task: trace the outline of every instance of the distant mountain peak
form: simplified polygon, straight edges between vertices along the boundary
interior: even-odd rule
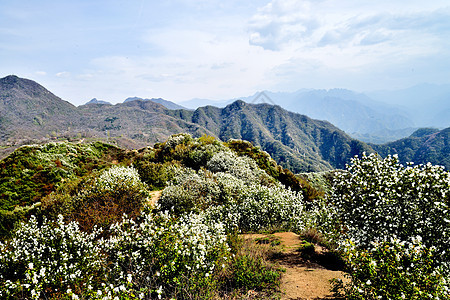
[[[151,98],[151,99],[136,97],[130,97],[126,99],[125,99],[124,103],[132,101],[149,101],[163,105],[166,108],[171,110],[186,109],[186,108],[173,102],[160,98]]]
[[[18,76],[14,75],[9,75],[5,77],[0,79],[1,82],[8,83],[8,82],[13,83],[17,82],[20,78]]]
[[[96,98],[94,98],[92,99],[84,105],[93,104],[101,104],[112,105],[111,103],[107,101],[99,100]]]
[[[26,90],[33,90],[35,93],[36,91],[43,92],[49,92],[44,87],[34,81],[33,81],[29,79],[21,78],[15,75],[9,75],[5,77],[0,79],[0,87],[3,89],[9,89],[18,88]]]

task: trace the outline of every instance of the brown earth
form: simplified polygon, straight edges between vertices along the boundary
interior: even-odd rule
[[[149,202],[149,204],[153,207],[155,206],[157,201],[161,196],[162,190],[158,190],[160,191],[151,191],[150,194],[151,198]]]
[[[280,255],[275,256],[272,260],[286,270],[283,274],[281,284],[282,300],[330,300],[335,299],[330,291],[331,287],[330,280],[334,278],[342,279],[344,282],[348,282],[344,272],[338,270],[339,266],[327,257],[328,250],[321,246],[315,244],[314,255],[308,259],[298,251],[303,241],[300,236],[292,232],[280,232],[272,234],[244,234],[243,237],[247,239],[258,240],[266,240],[269,242],[276,241],[276,250],[279,250]],[[150,203],[153,207],[161,195],[162,191],[152,191]],[[258,297],[256,292],[249,290],[248,299]]]
[[[247,234],[243,237],[256,240],[267,239],[274,241],[278,240],[280,244],[276,246],[280,251],[280,255],[275,256],[273,260],[286,270],[282,277],[281,288],[282,295],[280,299],[287,300],[317,300],[334,299],[332,293],[330,292],[331,286],[330,280],[334,278],[339,278],[347,282],[347,280],[344,276],[344,272],[338,270],[336,263],[329,259],[328,250],[316,244],[314,254],[310,259],[306,259],[298,250],[300,248],[302,240],[299,235],[291,232],[280,232],[272,234]]]

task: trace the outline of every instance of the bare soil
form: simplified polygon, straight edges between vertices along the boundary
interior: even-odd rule
[[[309,257],[304,255],[298,250],[301,246],[302,240],[299,235],[291,232],[280,232],[272,234],[248,234],[243,237],[252,239],[259,243],[263,241],[273,245],[278,243],[278,242],[273,243],[270,241],[280,241],[278,245],[274,246],[279,250],[279,255],[274,256],[272,260],[277,263],[286,270],[282,277],[281,288],[282,294],[281,299],[290,300],[317,300],[334,299],[332,293],[330,292],[331,286],[330,280],[334,278],[339,278],[347,282],[343,272],[339,270],[340,266],[333,258],[327,249],[315,244],[314,254]]]
[[[281,300],[327,300],[335,299],[331,291],[331,285],[330,280],[334,278],[342,279],[345,283],[349,281],[344,275],[345,273],[339,270],[341,267],[324,247],[318,245],[314,245],[314,254],[307,258],[298,250],[302,244],[302,240],[300,236],[292,232],[279,232],[272,234],[244,234],[243,238],[255,240],[255,242],[267,242],[269,247],[274,247],[279,254],[273,257],[272,260],[286,270],[282,277],[281,288],[282,293]],[[153,191],[151,194],[150,204],[154,206],[161,195],[162,191]],[[256,291],[249,291],[247,299],[259,298]]]
[[[158,200],[161,196],[162,192],[162,190],[158,190],[160,191],[151,191],[150,194],[151,198],[149,202],[152,207],[154,207],[156,204]]]

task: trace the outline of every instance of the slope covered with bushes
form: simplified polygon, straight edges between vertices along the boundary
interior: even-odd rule
[[[28,197],[27,202],[6,206],[14,198],[10,197],[21,185],[8,185],[10,192],[4,196],[5,213],[13,216],[21,205],[34,206],[25,214],[20,214],[14,230],[5,225],[0,254],[0,292],[2,298],[87,298],[98,299],[119,297],[136,298],[209,298],[251,289],[277,288],[280,277],[280,270],[257,257],[247,255],[235,234],[241,232],[280,229],[299,229],[313,225],[317,211],[311,199],[307,201],[304,196],[306,190],[291,172],[278,166],[267,154],[243,141],[232,141],[233,147],[207,136],[196,139],[186,134],[172,136],[165,142],[136,151],[128,151],[102,144],[78,145],[63,143],[21,148],[3,161],[5,183],[11,182],[28,167],[33,173],[45,169],[48,174],[56,174],[39,181],[33,176],[21,178],[25,185],[44,185],[52,183],[53,187]],[[259,270],[256,279],[241,280],[247,270],[242,265],[250,265]],[[150,191],[163,188],[162,195],[156,206],[150,205]],[[233,150],[240,144],[240,149],[250,150],[255,158],[259,157],[259,163],[244,153]]]
[[[396,157],[380,158],[375,155],[355,157],[346,171],[299,177],[276,164],[267,153],[245,141],[235,140],[224,143],[205,135],[197,139],[187,134],[178,134],[159,144],[138,150],[128,151],[102,144],[76,145],[64,143],[22,148],[4,161],[2,182],[9,192],[1,197],[5,214],[23,222],[5,226],[0,247],[0,297],[5,298],[118,299],[210,299],[242,296],[250,289],[259,291],[262,298],[272,297],[277,291],[282,273],[278,267],[266,262],[260,254],[253,254],[239,238],[239,233],[288,230],[307,235],[338,253],[345,263],[350,281],[345,284],[336,280],[334,290],[346,299],[446,299],[449,295],[450,282],[448,249],[450,245],[450,174],[441,167],[426,165],[400,165]],[[23,186],[39,186],[53,183],[52,189],[39,189],[25,202],[11,201]],[[21,175],[48,169],[47,176],[37,177]],[[332,177],[335,183],[319,191],[315,188]],[[151,193],[160,189],[161,196],[156,204],[151,202]],[[311,186],[307,178],[317,178]]]

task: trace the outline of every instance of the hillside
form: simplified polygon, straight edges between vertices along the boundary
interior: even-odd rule
[[[308,89],[302,89],[295,92],[274,92],[266,91],[254,94],[255,95],[239,98],[248,103],[257,103],[262,102],[279,105],[285,109],[294,112],[306,115],[314,119],[325,120],[333,124],[353,137],[366,142],[381,144],[399,139],[410,135],[414,130],[415,124],[409,115],[407,110],[401,107],[395,106],[385,103],[380,100],[376,101],[364,94],[344,89],[332,89],[328,90]],[[203,100],[193,100],[182,103],[190,107],[194,105],[200,106],[209,105],[219,106],[223,107],[236,100],[221,101]]]
[[[214,154],[221,151],[233,152],[235,156],[244,156],[256,161],[254,168],[260,168],[265,171],[264,175],[272,178],[267,182],[279,181],[293,190],[303,192],[305,199],[311,198],[318,193],[304,180],[297,178],[292,172],[277,165],[275,161],[266,153],[245,141],[235,140],[229,143],[219,142],[212,137],[205,135],[195,140],[188,134],[180,134],[169,137],[168,141],[133,151],[123,149],[104,143],[98,142],[85,144],[62,142],[53,142],[41,145],[23,146],[16,150],[0,162],[0,238],[12,229],[16,220],[26,217],[29,213],[41,207],[43,199],[58,190],[73,187],[69,182],[79,185],[79,178],[87,178],[101,171],[117,164],[132,164],[138,169],[149,188],[158,189],[166,186],[168,180],[174,176],[174,171],[168,166],[168,162],[173,165],[183,164],[187,167],[198,169],[205,166]]]
[[[368,145],[353,138],[328,122],[315,120],[303,115],[287,111],[279,106],[267,104],[251,104],[238,100],[222,108],[211,106],[200,107],[195,110],[177,109],[170,109],[153,101],[135,99],[114,105],[92,104],[76,107],[54,95],[43,87],[33,81],[12,76],[8,76],[0,80],[0,157],[4,157],[20,145],[57,140],[82,141],[102,140],[130,149],[135,149],[166,140],[170,135],[184,132],[199,137],[205,134],[213,136],[223,141],[231,139],[245,139],[266,151],[281,165],[297,173],[301,172],[320,171],[344,167],[355,154],[377,151],[383,157],[389,154],[398,154],[401,162],[408,162],[441,164],[449,168],[448,129],[438,131],[417,131],[407,138],[382,145]],[[340,90],[325,92],[352,99],[359,96]],[[380,132],[386,135],[391,134],[388,130]],[[410,128],[402,133],[407,135]]]
[[[424,128],[416,131],[409,137],[390,143],[383,145],[371,145],[381,156],[384,156],[397,154],[401,163],[413,162],[416,164],[426,164],[429,162],[436,165],[443,165],[448,170],[450,170],[450,127],[442,130]]]
[[[222,109],[210,106],[198,108],[192,115],[186,114],[179,116],[206,128],[223,141],[234,138],[247,140],[267,151],[276,161],[295,172],[302,170],[309,171],[319,171],[334,168],[343,168],[350,158],[365,151],[371,152],[373,150],[363,143],[351,138],[342,131],[325,121],[314,120],[306,116],[286,111],[278,106],[266,104],[248,104],[239,100]]]
[[[70,127],[74,128],[79,126],[79,114],[76,107],[68,102],[63,100],[56,96],[40,85],[33,81],[21,78],[12,75],[0,79],[0,141],[3,145],[8,142],[13,143],[17,143],[35,140],[57,132],[62,130],[66,130]]]
[[[2,146],[14,146],[2,151],[8,153],[20,144],[40,143],[54,139],[67,140],[100,139],[115,143],[120,147],[139,148],[163,141],[173,134],[184,132],[197,137],[207,134],[225,141],[229,139],[246,139],[269,153],[282,165],[296,172],[317,171],[344,167],[351,157],[364,151],[372,152],[371,148],[363,143],[351,138],[342,131],[327,122],[314,120],[302,115],[286,111],[280,107],[266,104],[251,105],[239,100],[222,109],[210,106],[199,108],[194,111],[182,109],[171,110],[153,101],[136,100],[114,105],[92,104],[76,107],[60,99],[35,82],[10,75],[1,81],[14,83],[2,85],[3,103],[18,103],[14,106],[3,104],[2,111],[4,115],[1,122],[3,136],[0,140]]]
[[[432,164],[404,168],[394,157],[383,159],[373,153],[353,159],[346,171],[329,173],[335,183],[324,195],[288,170],[281,168],[267,153],[245,141],[235,140],[225,143],[206,135],[196,139],[187,134],[177,134],[160,143],[137,150],[126,150],[102,143],[78,144],[64,142],[22,147],[0,162],[0,298],[5,299],[65,299],[112,298],[143,299],[331,299],[400,299],[449,299],[449,232],[450,173]],[[421,130],[413,135],[418,138],[433,135],[433,130]]]

